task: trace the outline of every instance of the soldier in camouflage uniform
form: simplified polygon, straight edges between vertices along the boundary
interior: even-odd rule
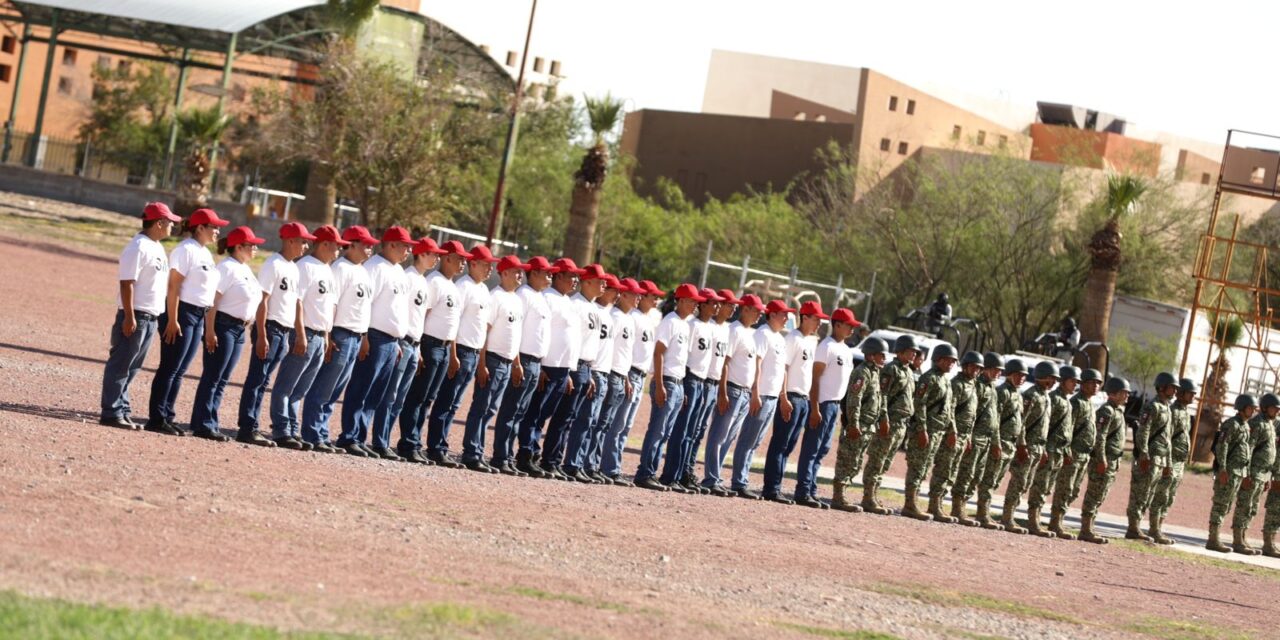
[[[1277,546],[1275,540],[1277,531],[1280,530],[1280,482],[1276,481],[1280,474],[1280,427],[1276,427],[1277,437],[1275,443],[1278,451],[1271,469],[1271,481],[1266,500],[1263,530],[1264,544],[1262,553],[1269,557],[1280,558],[1280,550]]]
[[[1097,413],[1097,435],[1095,445],[1090,455],[1087,487],[1082,508],[1082,523],[1080,540],[1098,544],[1106,544],[1108,539],[1094,533],[1093,526],[1098,510],[1107,496],[1115,478],[1125,446],[1126,436],[1124,409],[1130,394],[1129,383],[1122,378],[1113,377],[1105,383],[1104,391],[1107,395],[1107,401]]]
[[[1086,369],[1080,376],[1080,391],[1070,398],[1072,427],[1069,447],[1063,452],[1063,465],[1059,472],[1054,486],[1049,531],[1063,539],[1070,540],[1075,537],[1061,527],[1068,506],[1078,497],[1081,483],[1089,467],[1090,455],[1097,440],[1097,431],[1095,411],[1091,399],[1099,390],[1102,380],[1101,373],[1094,369]]]
[[[1280,396],[1269,392],[1261,397],[1261,412],[1249,421],[1250,447],[1251,452],[1248,476],[1242,481],[1233,522],[1233,531],[1240,539],[1233,544],[1233,551],[1247,555],[1258,555],[1260,551],[1248,545],[1247,531],[1257,511],[1260,498],[1271,486],[1271,470],[1276,458],[1276,419],[1280,411]]]
[[[861,346],[865,359],[852,375],[841,413],[842,434],[839,440],[831,508],[853,512],[863,511],[860,506],[847,501],[844,493],[862,470],[867,444],[876,426],[884,417],[884,407],[880,387],[880,371],[885,362],[888,346],[881,338],[869,337]]]
[[[894,342],[895,359],[881,370],[880,384],[885,413],[869,446],[867,461],[863,474],[863,491],[862,508],[869,513],[888,514],[889,510],[876,502],[876,493],[881,481],[902,441],[914,411],[914,397],[915,379],[910,366],[920,351],[912,335],[901,335]]]
[[[1043,505],[1055,484],[1071,444],[1073,427],[1072,410],[1070,399],[1074,393],[1080,377],[1080,370],[1072,366],[1061,366],[1059,370],[1059,387],[1050,394],[1051,410],[1044,454],[1036,468],[1028,495],[1028,528],[1031,533],[1043,537],[1055,537],[1055,531],[1040,529],[1040,516]]]
[[[957,361],[956,351],[952,345],[944,342],[934,347],[932,354],[932,368],[918,379],[915,394],[915,410],[906,435],[906,456],[908,465],[905,486],[905,500],[901,515],[921,520],[931,520],[931,515],[918,511],[917,498],[918,492],[934,462],[936,455],[944,440],[955,443],[954,407],[951,386],[946,377]],[[935,500],[931,498],[931,506],[935,506]]]
[[[999,447],[998,437],[1000,421],[995,382],[1001,376],[1004,365],[1003,357],[993,351],[983,355],[982,365],[983,369],[974,386],[976,401],[976,415],[972,435],[962,457],[956,474],[951,497],[951,514],[961,525],[976,526],[980,523],[967,517],[966,505],[977,489],[986,468],[992,450]],[[957,409],[957,420],[959,420],[959,409]]]
[[[1004,368],[1005,382],[996,389],[999,423],[998,440],[992,443],[990,453],[978,489],[977,521],[983,528],[1000,530],[1004,527],[990,519],[989,510],[993,492],[1002,482],[1018,442],[1022,439],[1023,424],[1022,419],[1023,401],[1018,389],[1026,377],[1026,367],[1020,359],[1009,359]]]
[[[1239,394],[1234,403],[1237,414],[1223,421],[1218,430],[1215,448],[1216,473],[1206,549],[1226,553],[1236,548],[1243,548],[1243,531],[1234,530],[1234,542],[1230,548],[1220,541],[1220,525],[1236,500],[1244,479],[1248,476],[1252,459],[1252,453],[1248,421],[1257,413],[1258,404],[1255,398],[1248,394]],[[1243,505],[1236,503],[1237,514]]]
[[[1057,382],[1058,368],[1048,361],[1037,363],[1033,370],[1034,384],[1022,394],[1024,404],[1022,437],[1017,440],[1017,447],[1010,469],[1010,479],[1005,493],[1001,523],[1007,531],[1020,534],[1028,531],[1017,524],[1014,518],[1022,497],[1029,487],[1033,478],[1034,468],[1043,462],[1045,448],[1051,414],[1049,391]],[[1039,525],[1037,517],[1035,527]]]
[[[1152,541],[1155,536],[1149,536],[1140,531],[1141,519],[1150,507],[1158,480],[1170,473],[1170,457],[1172,445],[1172,433],[1171,416],[1169,405],[1177,391],[1177,380],[1171,373],[1163,372],[1156,376],[1154,384],[1156,395],[1144,408],[1135,431],[1129,500],[1127,509],[1128,523],[1125,539]]]
[[[941,509],[941,503],[954,484],[960,464],[969,446],[971,435],[977,416],[977,377],[983,361],[982,355],[972,350],[964,354],[960,361],[961,371],[950,380],[953,403],[953,414],[952,425],[937,453],[930,478],[930,493],[929,513],[935,521],[950,523],[959,521],[958,515],[946,516]],[[956,510],[953,505],[953,515]]]
[[[1183,475],[1190,453],[1191,416],[1189,409],[1198,391],[1198,385],[1189,378],[1181,378],[1178,391],[1170,408],[1170,417],[1171,447],[1169,472],[1161,475],[1157,482],[1150,508],[1150,525],[1148,533],[1156,543],[1164,545],[1172,544],[1173,540],[1162,534],[1161,529],[1164,520],[1172,504]]]

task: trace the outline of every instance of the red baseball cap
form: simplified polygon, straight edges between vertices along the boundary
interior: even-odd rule
[[[299,238],[310,241],[316,240],[316,237],[308,231],[304,225],[298,222],[290,222],[281,226],[279,233],[280,239],[286,239]]]
[[[331,225],[325,225],[316,229],[314,234],[317,242],[334,242],[340,246],[349,246],[351,243],[341,238],[337,229]]]
[[[728,289],[722,289],[717,291],[717,293],[723,302],[735,305],[741,304],[741,300],[736,297],[732,290]]]
[[[217,227],[224,227],[230,224],[229,221],[220,218],[214,210],[206,208],[196,209],[189,217],[187,224],[190,227],[194,227],[207,224]]]
[[[699,292],[695,285],[688,283],[683,283],[678,286],[675,291],[675,297],[678,299],[690,299],[699,302],[707,301]]]
[[[570,257],[561,257],[554,262],[551,269],[553,273],[568,273],[580,276],[583,272]]]
[[[385,230],[382,236],[382,242],[398,242],[412,245],[416,243],[407,229],[397,225],[389,227]]]
[[[357,242],[368,245],[374,245],[379,243],[364,226],[355,225],[345,229],[341,237],[345,240],[352,242]]]
[[[754,294],[746,294],[737,302],[740,306],[752,308],[762,312],[765,311],[765,307],[760,298]]]
[[[470,259],[474,261],[480,261],[492,263],[497,263],[499,259],[494,257],[489,247],[483,244],[476,244],[470,251]]]
[[[540,271],[555,272],[553,267],[544,256],[535,256],[528,261],[523,268],[527,271]]]
[[[459,241],[451,240],[440,245],[440,249],[444,252],[445,255],[450,254],[458,255],[466,259],[471,259],[472,255],[464,249],[463,245]]]
[[[651,280],[643,280],[640,284],[646,290],[642,293],[649,295],[665,296],[666,292],[662,290]]]
[[[262,238],[256,237],[252,229],[247,226],[240,226],[230,232],[226,240],[226,247],[234,247],[242,244],[261,245],[266,241]]]
[[[699,291],[699,295],[704,302],[723,302],[722,298],[713,290],[709,288],[704,288]]]
[[[765,308],[766,313],[793,313],[797,310],[787,306],[782,300],[771,300]]]
[[[180,222],[181,218],[173,213],[167,205],[161,202],[151,202],[144,206],[143,219],[147,221],[165,219],[174,222]]]
[[[625,292],[639,294],[643,294],[647,293],[646,289],[639,284],[635,279],[627,277],[620,280],[619,290]]]
[[[436,255],[442,255],[446,253],[444,250],[440,249],[436,242],[431,237],[423,237],[414,244],[413,251],[413,255],[420,255],[424,253],[430,253]]]
[[[815,301],[807,301],[800,306],[799,315],[803,316],[808,315],[814,316],[820,319],[827,319],[831,317],[824,313],[820,304]]]
[[[612,274],[606,273],[603,278],[605,282],[605,286],[619,291],[623,291],[625,290],[622,286],[618,278]]]
[[[579,273],[580,279],[605,279],[608,274],[606,272],[601,265],[594,263],[582,268]]]
[[[840,322],[856,327],[861,325],[852,310],[845,308],[838,308],[833,311],[830,318],[833,323]]]
[[[497,262],[497,271],[502,272],[511,269],[527,270],[525,265],[517,255],[507,255]]]

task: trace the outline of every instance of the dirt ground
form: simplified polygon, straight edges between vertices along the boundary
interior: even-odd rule
[[[130,234],[117,215],[0,193],[0,379],[0,588],[89,602],[165,608],[293,629],[410,635],[617,637],[854,637],[857,629],[907,637],[1264,637],[1274,635],[1280,572],[1238,568],[1116,544],[1101,547],[887,517],[507,477],[113,430],[96,425],[98,397],[114,302],[114,247]],[[1209,478],[1190,474],[1169,520],[1203,528],[1209,506]],[[133,405],[145,409],[155,349],[133,388]],[[1128,491],[1125,473],[1103,510],[1121,514]],[[177,414],[188,417],[198,361],[183,387]],[[224,400],[224,414],[238,404],[243,361]]]

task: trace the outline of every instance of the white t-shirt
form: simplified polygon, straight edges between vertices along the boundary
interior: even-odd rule
[[[598,348],[596,356],[591,367],[592,371],[607,373],[612,370],[613,342],[613,329],[612,316],[613,306],[602,306],[597,304],[597,316],[600,323]]]
[[[420,340],[422,336],[427,312],[428,292],[426,279],[415,267],[409,266],[405,270],[409,285],[409,305],[408,326],[406,337],[415,341]]]
[[[583,341],[583,318],[574,300],[565,296],[553,288],[548,288],[543,294],[550,310],[550,337],[548,351],[543,361],[543,366],[559,368],[576,368]]]
[[[519,346],[520,352],[542,361],[547,354],[550,341],[550,327],[551,311],[545,296],[527,285],[522,285],[516,291],[523,303],[524,319]]]
[[[479,350],[484,347],[488,332],[490,296],[489,289],[482,283],[476,282],[468,275],[461,278],[458,282],[458,287],[462,301],[462,307],[459,327],[456,340],[457,344]]]
[[[445,342],[452,341],[457,338],[462,309],[462,299],[457,285],[451,280],[442,275],[438,270],[434,270],[426,276],[427,286],[427,304],[428,310],[424,326],[424,334]]]
[[[812,380],[813,366],[817,342],[816,336],[805,336],[797,329],[790,332],[786,338],[787,379],[786,392],[800,394],[807,397],[810,393]]]
[[[689,321],[680,317],[673,311],[667,314],[658,325],[656,331],[656,341],[664,345],[662,376],[685,378],[690,349],[690,336],[691,330]]]
[[[192,238],[188,238],[177,245],[170,255],[169,260],[170,268],[181,274],[184,278],[179,290],[179,301],[202,308],[207,308],[213,305],[217,289],[219,274],[215,266],[212,255],[208,248]]]
[[[728,322],[720,323],[713,320],[710,324],[714,327],[713,335],[714,339],[712,362],[708,374],[708,379],[718,381],[722,374],[724,363],[728,353],[730,328]]]
[[[278,254],[272,255],[263,265],[259,273],[259,282],[267,299],[267,312],[266,319],[292,329],[296,318],[297,303],[299,299],[299,273],[297,265]]]
[[[763,326],[756,331],[755,341],[757,357],[761,358],[761,365],[758,392],[760,396],[776,397],[781,393],[788,362],[787,353],[787,339],[781,332],[772,330],[769,326]]]
[[[119,262],[118,281],[133,281],[133,310],[158,315],[164,311],[167,291],[169,265],[162,244],[139,232],[123,250]],[[117,307],[123,308],[122,302],[117,289]]]
[[[756,329],[742,325],[741,321],[734,321],[728,328],[729,332],[728,345],[728,382],[750,389],[755,380],[757,364],[756,356],[757,350]]]
[[[302,297],[304,321],[305,328],[327,333],[332,329],[335,311],[338,301],[338,292],[331,267],[313,256],[307,256],[298,261],[299,279],[299,287]]]
[[[631,361],[631,366],[640,370],[646,374],[651,373],[655,343],[655,333],[657,325],[661,320],[660,316],[655,320],[652,313],[645,313],[633,308],[629,315],[634,323],[636,338],[633,345],[633,351]]]
[[[714,354],[715,338],[715,324],[711,322],[705,322],[691,315],[688,321],[691,330],[689,354],[687,365],[690,374],[699,378],[708,378]]]
[[[223,294],[217,303],[217,311],[224,313],[243,321],[247,322],[253,319],[261,302],[263,293],[259,280],[255,278],[251,268],[233,258],[227,257],[216,266],[219,274],[217,293]]]
[[[363,265],[369,275],[372,292],[370,327],[398,339],[404,337],[409,331],[409,280],[404,270],[400,265],[394,264],[381,255],[377,255],[366,261]]]
[[[820,362],[824,364],[824,369],[818,381],[818,403],[843,400],[846,393],[850,377],[855,367],[853,361],[851,348],[842,341],[837,341],[830,337],[826,337],[818,346],[814,362]]]
[[[622,311],[615,306],[611,312],[610,325],[613,336],[611,347],[612,353],[610,359],[612,372],[623,375],[627,375],[632,365],[636,339],[635,319],[632,313]]]
[[[338,301],[333,324],[359,334],[365,334],[369,328],[372,289],[367,271],[361,266],[353,263],[344,258],[338,258],[331,266],[338,295]]]
[[[593,365],[599,355],[602,331],[605,331],[603,319],[607,314],[607,310],[599,306],[593,301],[588,300],[580,293],[576,293],[571,299],[579,313],[581,317],[582,335],[582,344],[579,359]]]
[[[524,319],[524,304],[519,294],[507,291],[499,285],[490,290],[489,326],[486,347],[489,352],[504,358],[513,359],[517,357],[520,351],[520,341],[523,331]]]

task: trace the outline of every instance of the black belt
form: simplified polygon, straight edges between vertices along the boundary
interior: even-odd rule
[[[357,337],[363,338],[365,334],[364,332],[358,332],[346,327],[340,326],[335,326],[333,331],[341,330],[351,334]]]
[[[412,348],[418,348],[420,344],[421,340],[419,339],[413,339],[406,336],[402,340],[409,344]]]
[[[491,357],[497,359],[501,362],[505,364],[509,364],[513,361],[509,358],[504,357],[491,352],[487,352],[487,357]]]
[[[686,371],[686,380],[691,379],[697,382],[705,382],[705,378],[697,376],[693,374]]]
[[[668,375],[664,375],[663,378],[664,383],[670,382],[678,384],[683,384],[683,378]]]
[[[394,336],[384,331],[376,329],[371,328],[369,331],[370,334],[377,333],[389,340],[394,341],[398,342],[402,337]]]
[[[626,375],[611,371],[607,374],[610,381],[614,380],[615,378],[620,381],[625,380],[625,376]]]
[[[304,332],[308,338],[322,336],[326,333],[324,331],[320,330],[313,329],[308,327],[304,327]]]
[[[535,362],[540,363],[542,359],[531,355],[523,353],[520,353],[520,359],[523,364],[533,363]]]
[[[157,319],[157,315],[148,312],[140,311],[135,309],[134,312],[135,316],[135,320],[139,319],[139,318],[143,320],[152,321]]]
[[[279,322],[272,320],[268,320],[266,324],[275,326],[277,328],[282,331],[288,332],[294,330],[290,327],[287,327]]]
[[[241,319],[224,312],[219,311],[215,313],[215,320],[244,326],[248,325],[251,321]]]
[[[478,353],[479,349],[469,347],[458,343],[455,347],[457,351],[464,351],[470,353]]]
[[[183,301],[179,301],[179,308],[188,307],[194,310],[198,311],[202,314],[206,312],[210,307],[197,305]]]
[[[630,374],[641,378],[645,377],[646,373],[636,367],[631,367],[629,372]]]
[[[727,382],[728,387],[732,388],[739,391],[745,392],[750,390],[746,387],[742,386],[732,382]]]

